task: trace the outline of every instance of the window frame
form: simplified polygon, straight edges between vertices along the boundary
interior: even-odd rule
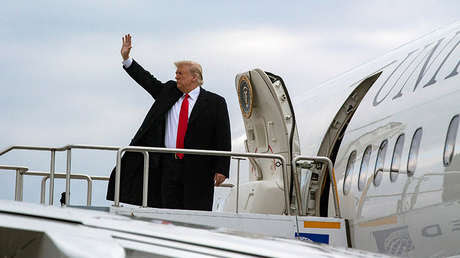
[[[459,122],[459,116],[458,114],[454,116],[453,116],[449,123],[449,125],[446,134],[445,142],[444,146],[442,160],[443,158],[443,163],[444,167],[447,167],[451,164],[455,151],[456,140],[458,132]],[[454,120],[455,120],[456,124],[455,125],[455,133],[453,136],[450,133],[451,133],[452,128]],[[452,147],[450,151],[447,149],[449,139]],[[448,160],[446,160],[446,156],[448,150],[450,153],[448,156]],[[449,136],[453,137],[449,138]]]
[[[407,175],[409,176],[413,176],[415,172],[417,165],[419,150],[423,135],[423,129],[424,128],[420,127],[415,130],[415,131],[412,138],[411,143],[409,150],[407,164]],[[412,162],[413,160],[414,164],[412,168],[411,162]],[[415,150],[415,156],[414,154],[413,156],[414,152]],[[417,141],[417,142],[414,141],[418,140]],[[415,143],[416,145],[413,144]]]
[[[378,169],[384,169],[385,162],[386,158],[386,155],[388,151],[388,139],[384,139],[381,143],[377,152],[377,155],[374,170],[373,176],[374,174],[373,182],[376,187],[380,185],[383,178],[383,171],[378,171]],[[381,167],[377,167],[379,162],[379,158],[381,157],[383,156],[382,161],[381,160],[382,165]],[[376,182],[377,176],[378,175],[379,175],[379,179],[378,183]],[[384,151],[383,149],[382,147],[384,147]]]
[[[350,191],[352,189],[351,184],[352,186],[352,177],[354,169],[355,164],[356,162],[357,152],[358,151],[354,150],[350,153],[348,160],[347,159],[347,164],[344,176],[342,190],[344,195],[347,195]],[[353,157],[353,161],[351,167],[350,165],[351,163],[350,162],[352,157]],[[346,190],[346,187],[345,187],[347,183],[349,185],[347,189]]]
[[[390,180],[391,182],[395,182],[398,178],[402,163],[402,156],[404,148],[405,139],[405,135],[406,134],[402,133],[397,137],[393,150],[392,158],[390,168]],[[397,169],[393,168],[397,166],[398,167]],[[395,153],[398,151],[400,153]],[[397,162],[399,164],[394,164]],[[398,159],[394,158],[398,157]]]
[[[368,174],[370,162],[370,161],[372,153],[372,145],[368,145],[365,149],[363,153],[359,171],[358,176],[358,184],[357,182],[358,187],[358,191],[362,191],[364,188],[365,187],[368,176],[369,172]],[[366,167],[366,171],[363,171],[363,165],[365,161],[366,155],[368,153],[367,159],[366,163],[367,163]],[[362,180],[362,174],[364,179],[365,180]],[[361,182],[363,181],[363,185]]]

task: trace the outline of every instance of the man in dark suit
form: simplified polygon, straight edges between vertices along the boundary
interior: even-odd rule
[[[128,56],[132,47],[130,34],[123,36],[121,53],[124,68],[129,75],[155,99],[141,126],[132,140],[130,146],[141,146],[231,151],[231,143],[229,119],[225,98],[201,88],[203,80],[201,66],[195,62],[187,61],[176,62],[176,81],[169,81],[163,84]],[[211,210],[213,201],[214,187],[220,185],[229,175],[230,157],[224,157],[183,154],[166,154],[150,153],[148,206],[178,209]],[[143,159],[141,153],[126,153],[122,158],[120,192],[120,202],[140,205],[142,201]],[[111,174],[107,195],[108,200],[114,200],[115,168]]]

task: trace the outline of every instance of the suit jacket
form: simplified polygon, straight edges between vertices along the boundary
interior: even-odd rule
[[[201,88],[198,98],[189,117],[187,130],[184,140],[184,148],[194,149],[231,151],[231,140],[229,118],[225,98]],[[142,124],[129,145],[138,146],[164,147],[165,127],[167,112],[184,93],[178,90],[175,81],[162,82],[158,80],[133,60],[131,66],[124,70],[155,99]],[[193,191],[188,191],[193,202],[192,209],[210,210],[212,206],[214,187],[214,174],[217,172],[229,177],[230,157],[225,157],[190,155],[186,154],[183,160],[185,168],[184,179],[184,187]],[[120,201],[122,202],[140,205],[142,201],[142,194],[143,164],[141,153],[126,153],[123,157],[120,190]],[[161,169],[160,164],[161,154],[150,153],[149,196],[148,205],[152,207],[161,207],[160,195]],[[108,200],[113,200],[114,184],[114,169],[110,178],[107,196]]]

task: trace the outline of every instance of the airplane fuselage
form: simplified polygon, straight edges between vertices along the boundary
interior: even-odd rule
[[[366,78],[381,73],[356,106],[350,109],[352,114],[341,136],[335,160],[335,169],[342,216],[350,221],[352,246],[358,248],[397,255],[418,257],[423,256],[442,256],[458,254],[460,249],[456,243],[460,236],[460,138],[456,138],[460,111],[460,78],[459,74],[460,54],[460,23],[440,30],[397,49],[381,58],[357,68],[312,90],[295,105],[302,155],[319,155],[327,137],[328,128],[334,125],[332,120],[345,101],[360,87]],[[329,215],[334,215],[331,191],[329,195]]]

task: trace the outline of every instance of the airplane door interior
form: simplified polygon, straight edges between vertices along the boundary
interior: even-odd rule
[[[284,156],[288,163],[288,171],[292,171],[290,164],[293,156],[299,155],[300,151],[299,146],[299,139],[295,123],[295,116],[291,102],[285,85],[281,77],[258,69],[236,75],[236,88],[244,123],[246,134],[245,147],[247,152],[262,153],[279,154]],[[280,189],[283,189],[283,179],[281,169],[274,160],[266,159],[250,158],[250,181],[263,180],[275,180]],[[289,179],[292,190],[291,176],[290,175]]]

